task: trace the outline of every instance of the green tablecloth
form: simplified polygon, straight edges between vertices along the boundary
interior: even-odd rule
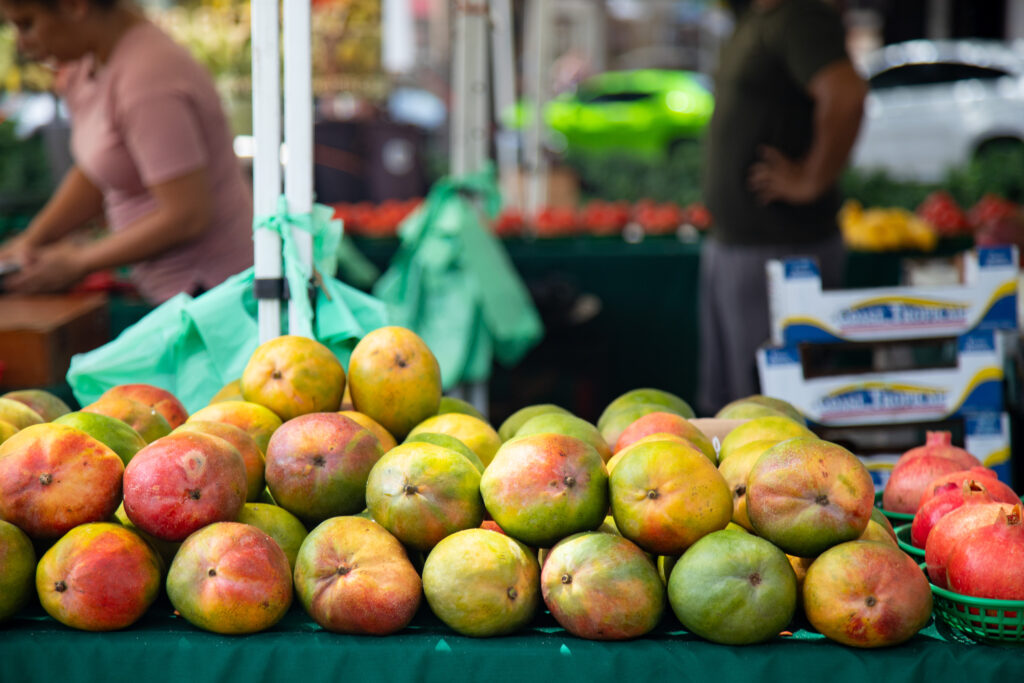
[[[409,628],[387,637],[347,636],[323,631],[296,606],[271,630],[247,636],[222,636],[200,631],[173,615],[167,602],[158,603],[138,624],[120,632],[94,633],[69,630],[40,612],[28,611],[0,628],[0,681],[6,683],[55,682],[178,681],[182,683],[253,683],[260,681],[355,683],[363,681],[412,682],[478,681],[528,683],[580,681],[597,682],[688,681],[721,683],[796,680],[854,683],[890,681],[1015,681],[1024,677],[1024,648],[962,644],[944,636],[933,624],[899,647],[858,651],[829,641],[807,630],[760,645],[739,647],[716,645],[684,632],[670,613],[657,630],[635,641],[604,643],[579,639],[563,631],[546,612],[529,629],[512,636],[476,640],[454,634],[424,607]]]

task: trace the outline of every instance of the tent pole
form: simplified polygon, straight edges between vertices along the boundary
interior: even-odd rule
[[[495,146],[500,178],[507,181],[506,186],[511,188],[511,197],[504,197],[506,203],[521,211],[523,206],[523,196],[519,172],[518,143],[518,133],[502,124],[503,116],[515,106],[516,94],[516,76],[513,37],[513,21],[510,0],[491,0],[490,10],[492,58],[492,71],[495,117],[497,128]]]
[[[456,178],[480,170],[488,157],[489,127],[488,36],[487,26],[488,16],[488,3],[484,1],[459,3],[455,8],[452,90],[451,146],[450,151],[451,174]]]
[[[456,178],[482,170],[489,156],[490,124],[490,73],[488,63],[493,35],[488,25],[491,19],[489,0],[477,0],[455,4],[453,47],[451,141],[450,155],[451,175]],[[486,381],[456,387],[454,393],[463,397],[469,391],[468,398],[484,415],[488,415],[487,385]]]
[[[309,0],[284,0],[284,117],[286,158],[285,167],[285,192],[289,212],[295,214],[309,214],[313,204],[313,153],[312,72],[310,38],[311,32],[311,8]],[[311,233],[293,227],[292,234],[300,261],[311,268],[313,261]],[[291,292],[291,302],[289,306],[289,332],[295,335],[306,328],[306,321],[301,320],[300,311],[294,302],[296,297],[307,296],[309,292]]]
[[[253,159],[254,213],[256,217],[268,216],[276,212],[276,200],[281,190],[280,144],[281,136],[279,22],[277,0],[254,0],[252,8],[252,78],[253,126],[256,152]],[[261,229],[254,233],[254,271],[256,280],[277,283],[276,296],[258,297],[258,335],[261,344],[281,334],[281,297],[282,269],[280,236],[271,230]]]
[[[530,0],[526,7],[527,53],[529,57],[528,68],[524,70],[528,81],[526,88],[530,93],[532,104],[532,120],[527,126],[524,154],[524,164],[527,170],[526,213],[532,220],[547,201],[547,162],[543,148],[544,125],[543,112],[547,99],[547,76],[550,23],[548,10],[549,0]]]

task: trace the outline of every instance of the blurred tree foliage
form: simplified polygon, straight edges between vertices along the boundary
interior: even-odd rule
[[[943,183],[926,183],[910,181],[902,181],[891,178],[887,173],[876,171],[870,172],[848,169],[844,174],[840,182],[841,192],[844,198],[855,199],[865,207],[890,207],[914,210],[930,192],[946,187]]]
[[[672,201],[683,206],[700,200],[701,192],[700,186],[703,163],[703,144],[698,141],[675,146],[671,152],[661,159],[646,159],[626,154],[569,153],[564,162],[579,175],[582,195],[586,199],[596,198],[611,201],[623,200],[633,202],[643,199],[651,199],[661,202]]]
[[[851,169],[846,172],[842,181],[842,189],[845,196],[859,200],[864,206],[890,206],[914,210],[928,194],[937,190],[947,190],[960,206],[966,208],[972,206],[983,196],[991,193],[1015,202],[1024,202],[1024,145],[1007,145],[988,150],[977,156],[965,166],[949,171],[941,182],[927,183],[896,180],[881,172],[867,173]]]
[[[1008,145],[989,150],[974,159],[967,166],[950,171],[942,181],[933,183],[898,180],[883,172],[870,172],[848,169],[841,179],[841,190],[844,197],[858,200],[864,207],[897,207],[913,210],[934,190],[946,190],[965,208],[972,206],[985,194],[992,193],[1016,202],[1024,202],[1024,145]],[[704,160],[704,146],[700,141],[675,148],[663,159],[645,159],[623,154],[567,154],[564,162],[579,175],[584,198],[635,201],[646,198],[685,205],[701,199],[701,178]]]
[[[0,125],[0,241],[24,228],[31,216],[42,206],[53,187],[52,176],[43,142],[39,134],[20,140],[15,134],[14,121],[2,121]]]
[[[18,200],[23,201],[29,197],[47,193],[52,185],[47,158],[41,137],[36,135],[20,140],[15,134],[15,124],[11,120],[0,122],[0,200]]]
[[[16,31],[13,25],[8,23],[0,23],[0,97],[5,93],[25,91],[32,91],[36,92],[47,91],[52,88],[54,77],[54,70],[39,63],[28,61],[18,55],[16,45]]]
[[[1018,203],[1024,202],[1024,145],[1011,143],[986,149],[982,155],[976,157],[967,167],[950,172],[946,185],[957,201],[963,206],[972,205],[985,194],[992,193]]]

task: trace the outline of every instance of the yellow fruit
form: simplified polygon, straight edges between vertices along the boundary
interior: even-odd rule
[[[283,335],[263,343],[253,352],[243,372],[239,386],[244,400],[264,405],[285,421],[308,413],[337,411],[341,403],[346,381],[344,368],[328,347],[310,338],[293,335]]]
[[[367,415],[379,423],[398,440],[404,439],[412,428],[438,411],[442,394],[441,372],[437,359],[423,340],[411,330],[396,326],[386,326],[369,332],[355,347],[350,356],[348,381],[355,410]]]
[[[476,454],[484,465],[488,465],[501,445],[501,440],[498,434],[487,422],[467,414],[459,413],[444,413],[428,418],[414,427],[408,435],[412,436],[421,433],[436,433],[447,434],[460,440]]]

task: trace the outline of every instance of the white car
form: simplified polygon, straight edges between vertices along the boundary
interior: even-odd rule
[[[951,168],[963,166],[976,156],[989,150],[1014,145],[1024,147],[1024,54],[1010,44],[996,41],[966,40],[931,41],[917,40],[889,45],[867,55],[859,66],[870,85],[861,131],[853,151],[851,164],[859,170],[881,170],[898,179],[932,182],[942,180]]]

